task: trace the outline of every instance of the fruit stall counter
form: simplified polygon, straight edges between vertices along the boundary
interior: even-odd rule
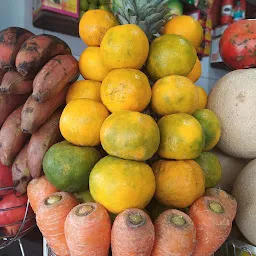
[[[57,256],[107,255],[111,250],[112,256],[140,255],[160,256],[164,250],[171,255],[181,254],[185,256],[240,255],[252,254],[256,243],[256,221],[251,213],[255,203],[256,137],[255,108],[256,55],[250,54],[256,49],[247,42],[256,39],[256,20],[239,21],[231,25],[224,33],[227,42],[234,41],[235,48],[241,31],[248,31],[244,55],[231,56],[236,59],[236,70],[231,71],[219,80],[208,95],[198,82],[202,72],[202,65],[196,52],[203,39],[203,30],[199,22],[189,15],[179,15],[171,18],[166,1],[127,1],[130,9],[128,13],[123,1],[113,1],[111,11],[98,9],[85,12],[79,23],[79,33],[85,49],[78,60],[74,57],[68,44],[56,36],[48,34],[34,34],[20,27],[8,27],[0,32],[0,189],[0,229],[3,235],[0,239],[1,248],[7,247],[37,226],[44,238],[44,248],[47,254],[47,245]],[[246,240],[246,244],[232,233],[236,227]],[[228,57],[223,59],[227,66],[234,69],[233,60]],[[134,19],[136,13],[141,19]],[[78,81],[79,74],[84,78]]]

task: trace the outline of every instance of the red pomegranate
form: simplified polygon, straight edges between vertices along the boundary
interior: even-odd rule
[[[240,20],[230,25],[225,31],[221,38],[219,46],[221,56],[225,64],[232,69],[238,69],[251,68],[256,67],[256,20]]]

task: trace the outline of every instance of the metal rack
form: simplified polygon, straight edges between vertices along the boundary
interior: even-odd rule
[[[33,228],[36,226],[35,218],[35,214],[28,216],[29,206],[29,201],[26,202],[28,203],[14,207],[4,209],[0,209],[0,212],[9,211],[11,211],[18,208],[22,208],[26,207],[25,212],[23,219],[20,220],[14,223],[9,224],[5,225],[0,225],[0,230],[4,228],[5,227],[15,225],[20,225],[18,232],[14,235],[8,235],[0,234],[0,250],[10,245],[14,242],[17,241],[19,244],[22,256],[25,256],[25,254],[22,243],[20,239],[25,235]],[[0,188],[0,191],[7,191],[14,190],[14,187],[3,187],[5,188]],[[33,224],[31,224],[28,228],[24,229],[23,228],[27,222],[33,220]]]

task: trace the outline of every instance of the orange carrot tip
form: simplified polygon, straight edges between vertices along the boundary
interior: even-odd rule
[[[189,210],[189,214],[195,225],[196,229],[196,236],[197,242],[192,256],[210,256],[216,252],[225,241],[228,237],[231,231],[232,226],[232,222],[228,213],[224,206],[218,199],[213,197],[203,196],[194,202],[191,206]]]
[[[111,221],[109,215],[107,211],[104,207],[97,203],[88,202],[77,206],[68,214],[65,223],[65,235],[69,250],[72,256],[108,256],[109,252],[111,235]]]
[[[36,213],[39,203],[47,197],[54,193],[59,191],[47,180],[45,176],[41,176],[40,178],[32,179],[29,183],[27,189],[27,195],[30,202],[30,204],[35,213]]]
[[[128,209],[119,214],[115,219],[112,229],[111,240],[112,256],[126,256],[135,255],[146,256],[151,255],[155,238],[154,227],[150,218],[143,210],[137,209]]]
[[[38,227],[45,238],[48,244],[55,254],[59,256],[71,256],[66,242],[64,231],[64,226],[66,218],[68,214],[78,203],[76,199],[72,194],[65,192],[57,192],[52,194],[39,203],[37,208],[36,219]]]
[[[151,255],[154,256],[191,256],[195,246],[196,240],[196,230],[193,222],[189,216],[183,212],[173,209],[169,209],[164,212],[156,219],[155,224],[155,242],[153,251]]]
[[[205,196],[211,196],[216,198],[219,200],[226,210],[230,217],[231,221],[233,221],[236,215],[237,209],[237,202],[235,198],[231,195],[226,192],[225,191],[218,188],[210,188],[205,191]]]

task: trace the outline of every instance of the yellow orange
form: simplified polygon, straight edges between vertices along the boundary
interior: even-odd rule
[[[84,14],[80,20],[79,25],[79,34],[82,40],[89,46],[100,46],[101,41],[105,34],[110,28],[119,24],[117,20],[114,15],[110,12],[103,10],[89,10]]]
[[[205,109],[207,104],[207,94],[203,88],[199,86],[196,86],[198,91],[198,104],[197,109]]]
[[[185,15],[180,15],[182,16],[176,16],[174,17],[166,23],[163,33],[166,34],[175,34],[180,35],[186,38],[195,48],[199,47],[203,39],[203,30],[201,24],[196,20],[193,17]]]
[[[190,73],[189,73],[187,77],[194,83],[200,78],[202,72],[202,68],[201,63],[198,58],[197,58],[196,62],[193,68]]]

